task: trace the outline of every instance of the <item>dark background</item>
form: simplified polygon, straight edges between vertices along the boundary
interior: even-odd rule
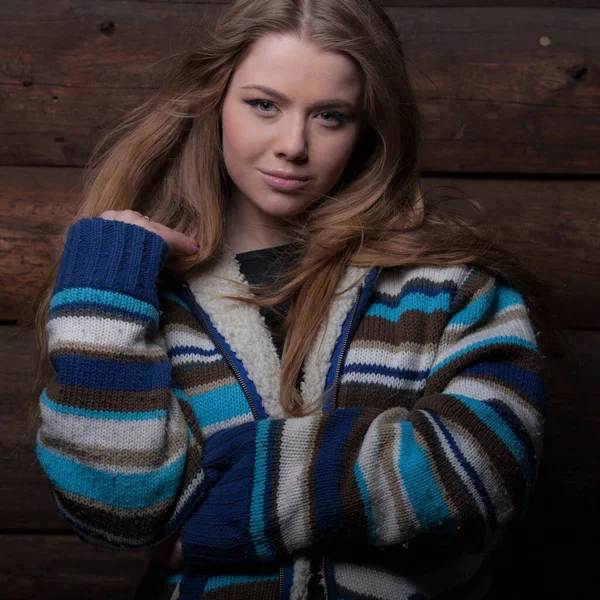
[[[518,535],[495,556],[495,574],[500,598],[588,597],[598,593],[584,587],[594,573],[596,539],[592,537],[598,502],[598,459],[600,364],[600,79],[600,1],[536,0],[485,0],[423,1],[381,0],[401,31],[425,122],[424,189],[457,197],[468,195],[480,199],[497,236],[557,289],[555,310],[562,341],[548,355],[549,408],[544,460],[535,499]],[[23,307],[40,285],[51,258],[50,242],[74,212],[82,170],[99,136],[115,117],[144,100],[171,64],[194,23],[214,18],[223,7],[217,2],[149,0],[2,0],[0,7],[0,561],[0,597],[8,599],[53,598],[70,599],[131,598],[146,563],[149,552],[92,547],[72,533],[58,515],[34,451],[34,436],[27,431],[27,408],[32,402],[33,340],[16,327]]]

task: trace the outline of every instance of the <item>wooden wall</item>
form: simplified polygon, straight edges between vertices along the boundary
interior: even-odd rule
[[[481,199],[500,239],[528,262],[557,289],[556,312],[563,341],[548,352],[550,404],[542,475],[533,506],[517,538],[497,554],[495,569],[501,598],[580,597],[594,554],[592,532],[598,498],[598,430],[600,411],[596,402],[600,385],[600,180],[600,2],[580,0],[381,0],[401,30],[425,120],[424,187],[437,193],[468,194]],[[50,242],[73,212],[73,200],[80,188],[81,170],[109,119],[142,101],[169,67],[171,59],[202,19],[215,17],[221,9],[219,3],[167,0],[3,0],[0,4],[0,370],[2,374],[0,420],[0,596],[7,599],[54,598],[130,598],[147,561],[147,552],[98,548],[81,542],[57,515],[34,451],[34,438],[27,428],[27,410],[32,401],[32,338],[16,328],[23,306],[37,289],[50,260]]]

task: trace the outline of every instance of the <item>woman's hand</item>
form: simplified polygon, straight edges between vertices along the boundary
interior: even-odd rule
[[[109,210],[104,212],[98,217],[108,220],[115,220],[137,225],[155,233],[164,239],[169,246],[171,253],[189,255],[198,252],[198,247],[194,239],[163,225],[153,221],[148,221],[141,213],[131,210],[123,210],[121,211]]]

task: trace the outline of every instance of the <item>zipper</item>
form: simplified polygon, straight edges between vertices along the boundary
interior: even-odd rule
[[[199,306],[188,284],[184,282],[181,285],[185,290],[187,298],[189,299],[197,315],[201,321],[207,334],[219,349],[228,364],[234,373],[243,390],[252,411],[255,420],[259,419],[258,411],[256,409],[249,392],[241,375],[229,357],[228,353],[213,333],[209,324],[202,310]]]
[[[279,572],[279,600],[284,600],[283,595],[284,575],[284,567],[280,565]]]
[[[334,381],[334,393],[332,403],[332,408],[336,410],[340,373],[346,350],[346,348],[357,310],[362,292],[363,288],[361,284],[354,305],[350,321],[342,347],[342,348],[336,369],[336,373]]]
[[[324,590],[324,594],[325,600],[329,600],[328,585],[327,580],[326,563],[325,556],[323,553],[322,558],[322,573]]]

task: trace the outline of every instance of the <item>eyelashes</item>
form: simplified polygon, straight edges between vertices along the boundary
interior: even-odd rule
[[[345,114],[337,111],[328,110],[318,114],[323,115],[330,115],[334,120],[325,119],[323,122],[325,127],[333,129],[340,127],[340,126],[349,119]],[[272,111],[266,110],[260,110],[259,106],[264,104],[272,106],[275,106],[274,102],[264,99],[255,99],[245,100],[244,102],[252,107],[258,113],[263,115],[272,113]]]

